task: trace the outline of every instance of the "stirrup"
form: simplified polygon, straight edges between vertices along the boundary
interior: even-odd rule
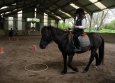
[[[76,48],[76,47],[72,50],[75,52],[81,51],[81,47]]]

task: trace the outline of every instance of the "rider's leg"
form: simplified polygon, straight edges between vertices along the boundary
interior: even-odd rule
[[[78,38],[76,38],[75,41],[75,47],[74,51],[81,51],[81,49],[80,42]]]
[[[81,34],[77,33],[75,34],[74,35],[74,44],[75,46],[74,51],[81,51],[81,49],[80,42],[78,38],[80,35]]]

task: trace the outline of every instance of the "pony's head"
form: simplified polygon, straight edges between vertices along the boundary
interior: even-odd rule
[[[41,36],[42,36],[40,41],[40,45],[39,45],[41,49],[45,49],[48,44],[52,41],[53,41],[53,39],[51,33],[51,26],[44,26],[41,30]]]

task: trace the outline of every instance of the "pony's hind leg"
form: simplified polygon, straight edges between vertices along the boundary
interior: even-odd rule
[[[96,65],[97,67],[98,65],[98,60],[99,60],[97,52],[95,53]]]
[[[91,49],[91,54],[88,64],[82,73],[86,73],[88,71],[91,64],[94,59],[96,51],[96,49]]]
[[[78,70],[75,66],[74,68],[71,63],[72,63],[73,55],[69,55],[68,61],[68,65],[73,71],[78,72]]]

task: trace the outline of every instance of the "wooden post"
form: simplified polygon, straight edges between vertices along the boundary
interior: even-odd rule
[[[93,14],[92,12],[90,16],[91,17],[89,29],[89,32],[91,32],[91,26]]]

